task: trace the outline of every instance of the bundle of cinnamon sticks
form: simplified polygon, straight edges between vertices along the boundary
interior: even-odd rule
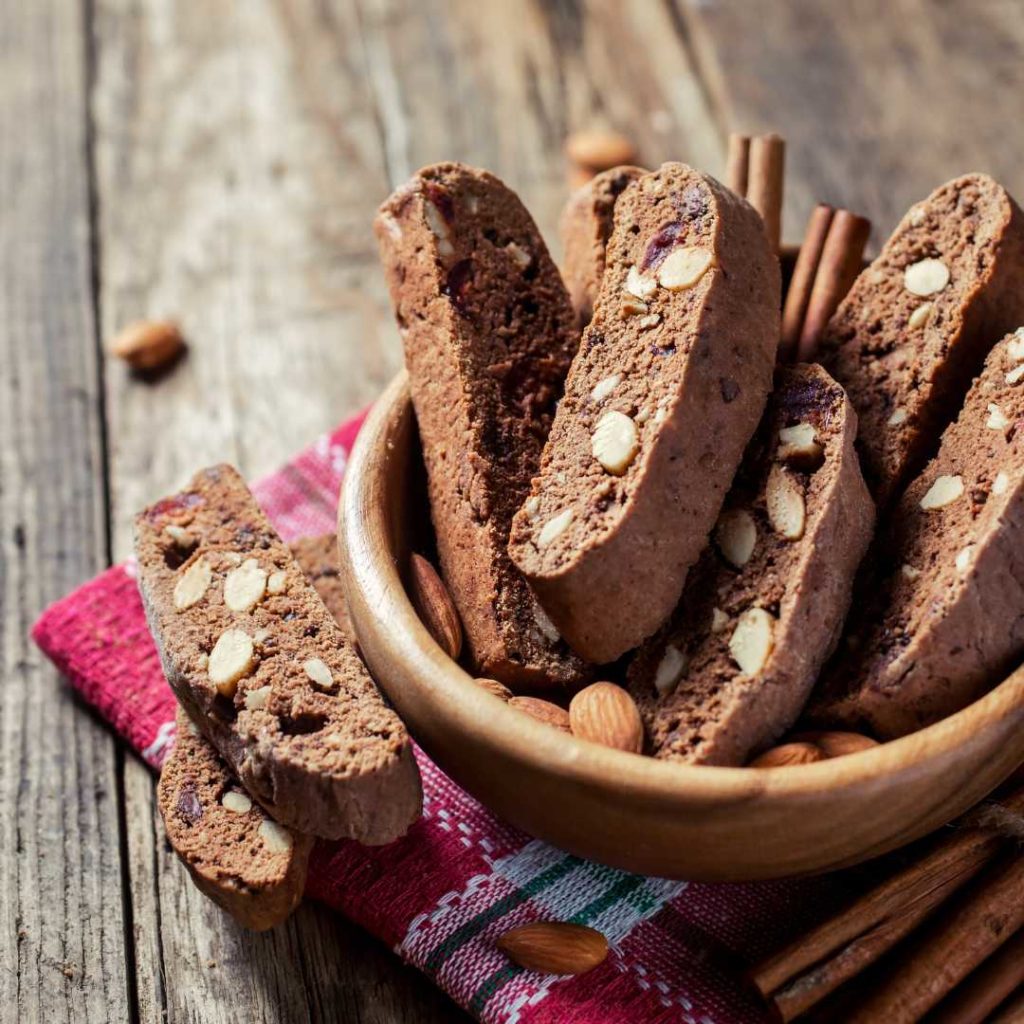
[[[779,362],[813,362],[824,329],[861,269],[871,226],[870,221],[847,210],[820,203],[812,213],[793,270],[783,312]],[[754,137],[733,133],[729,138],[725,181],[731,190],[748,200],[762,216],[769,237],[777,252],[780,248],[785,154],[785,141],[775,133]]]
[[[930,1013],[928,1020],[948,1024],[979,1024],[996,1011],[1014,1013],[1012,999],[1018,997],[1020,1015],[1006,1020],[1024,1020],[1024,925],[1024,783],[1017,784],[981,807],[931,844],[924,854],[857,899],[851,905],[754,968],[750,977],[779,1020],[787,1023],[805,1014],[857,1023],[909,1024]],[[861,983],[868,969],[869,984]]]

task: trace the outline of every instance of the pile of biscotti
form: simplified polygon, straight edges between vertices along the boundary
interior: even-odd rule
[[[984,174],[958,177],[912,207],[828,323],[817,363],[776,367],[781,305],[779,264],[756,210],[712,178],[680,163],[611,169],[573,194],[562,218],[563,266],[560,274],[526,208],[490,173],[447,162],[424,169],[383,204],[375,224],[404,352],[424,456],[440,567],[465,629],[464,665],[484,680],[498,680],[520,708],[595,739],[594,717],[615,721],[622,746],[662,758],[716,765],[748,764],[795,726],[850,730],[884,740],[920,728],[964,706],[994,684],[1024,651],[1024,269],[1024,218],[1009,194]]]
[[[781,306],[779,262],[755,209],[713,179],[677,162],[656,170],[614,167],[572,195],[562,220],[564,263],[560,274],[524,205],[493,175],[453,163],[425,168],[382,205],[375,225],[405,354],[426,468],[441,580],[425,588],[424,620],[441,642],[462,630],[462,663],[490,692],[540,719],[590,739],[666,759],[717,765],[754,764],[795,725],[835,731],[808,733],[824,756],[856,748],[857,733],[885,739],[919,728],[964,706],[1000,678],[1024,647],[1024,315],[1024,219],[1007,192],[983,174],[956,178],[913,207],[841,304],[825,332],[818,365],[775,366]],[[420,783],[407,732],[374,684],[359,655],[342,605],[333,537],[283,545],[234,469],[218,465],[138,515],[135,541],[141,591],[166,674],[180,704],[177,742],[160,778],[159,801],[170,841],[202,889],[250,928],[282,921],[299,900],[313,836],[384,844],[403,834],[421,813]],[[429,566],[417,555],[413,583]],[[442,596],[451,614],[428,606]]]

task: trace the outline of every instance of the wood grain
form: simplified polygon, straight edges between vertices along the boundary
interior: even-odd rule
[[[838,5],[789,0],[771,5],[770,16],[751,18],[751,6],[739,0],[706,3],[695,0],[672,0],[705,80],[711,102],[729,128],[747,132],[777,130],[787,138],[787,191],[782,236],[795,243],[815,203],[823,201],[868,217],[875,225],[875,250],[909,206],[949,178],[973,170],[988,171],[1017,196],[1024,194],[1024,136],[1005,127],[1015,122],[1024,85],[1024,22],[1013,0],[933,4],[927,0],[866,0]]]
[[[25,1022],[102,1022],[129,1019],[130,956],[125,945],[116,749],[108,730],[80,708],[27,636],[41,609],[103,567],[106,554],[101,407],[91,288],[84,31],[80,4],[66,0],[0,6],[0,197],[4,243],[0,255],[0,617],[0,1018]]]

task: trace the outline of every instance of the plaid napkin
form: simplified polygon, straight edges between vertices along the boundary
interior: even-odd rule
[[[742,969],[829,911],[847,894],[843,876],[796,881],[735,885],[689,883],[628,874],[571,856],[512,828],[458,787],[417,748],[424,787],[424,818],[402,839],[384,848],[364,848],[351,841],[315,845],[306,891],[384,940],[482,1022],[619,1024],[624,1021],[744,1024],[767,1019],[742,982]],[[155,770],[173,743],[175,704],[145,622],[131,562],[113,567],[45,611],[33,629],[34,640],[84,697]],[[332,531],[341,476],[363,417],[356,417],[317,441],[283,469],[253,486],[255,495],[285,540]],[[612,950],[603,965],[579,977],[546,976],[516,967],[494,948],[494,938],[513,926],[542,919],[587,923],[607,935]]]

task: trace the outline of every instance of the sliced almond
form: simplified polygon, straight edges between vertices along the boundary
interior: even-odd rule
[[[713,633],[720,633],[729,625],[729,617],[721,608],[715,607],[712,610],[712,617],[711,628]]]
[[[955,566],[958,572],[965,573],[969,570],[973,559],[975,547],[973,544],[969,544],[960,550],[956,556],[955,561]]]
[[[772,652],[774,643],[774,618],[764,609],[755,607],[747,610],[740,617],[729,642],[730,653],[738,666],[746,675],[757,675],[763,670]]]
[[[989,415],[986,421],[986,427],[990,429],[1002,431],[1009,427],[1011,422],[996,403],[989,403],[987,407]]]
[[[824,449],[817,440],[816,430],[812,424],[804,422],[792,426],[780,429],[779,434],[780,445],[776,454],[780,460],[801,469],[814,469],[821,465],[824,455]]]
[[[907,421],[908,415],[905,409],[900,408],[893,411],[887,421],[887,425],[892,426],[897,426]]]
[[[254,665],[255,655],[252,638],[242,630],[228,629],[219,637],[209,657],[208,672],[209,679],[223,696],[232,697],[236,690],[238,680],[250,673]]]
[[[262,821],[258,829],[258,833],[270,854],[282,854],[287,853],[291,850],[293,843],[293,838],[290,832],[272,820],[268,818]]]
[[[173,602],[176,610],[183,611],[193,606],[203,598],[212,580],[212,569],[205,557],[200,557],[192,563],[176,583],[173,594]]]
[[[742,568],[749,560],[753,553],[757,539],[757,531],[755,522],[751,514],[744,510],[730,510],[721,515],[715,528],[715,540],[722,554],[730,564],[737,568]]]
[[[269,685],[249,690],[245,693],[244,703],[246,710],[258,710],[265,707],[272,691],[272,687]]]
[[[278,570],[270,574],[267,581],[267,592],[272,595],[278,595],[285,592],[287,581],[287,573],[282,570]]]
[[[508,701],[508,705],[531,716],[532,718],[566,732],[570,731],[569,714],[565,709],[553,703],[540,698],[525,696],[515,696]]]
[[[252,802],[249,796],[237,790],[229,790],[222,796],[221,803],[224,808],[233,813],[240,814],[248,813],[252,807]]]
[[[463,637],[461,621],[451,595],[433,565],[421,555],[414,553],[410,559],[410,597],[420,619],[429,633],[450,658],[457,659],[461,652]]]
[[[934,308],[932,302],[925,302],[915,308],[908,319],[908,328],[911,330],[916,330],[925,326],[929,319]]]
[[[196,544],[196,538],[186,529],[178,525],[170,524],[164,528],[165,535],[178,547],[184,549],[190,548]]]
[[[901,574],[908,580],[913,581],[919,578],[922,571],[908,563],[901,564]]]
[[[936,479],[920,502],[920,507],[924,510],[928,511],[940,509],[950,504],[959,498],[964,492],[964,485],[961,477],[957,475],[941,475]]]
[[[528,970],[557,975],[578,975],[597,967],[607,958],[608,942],[604,935],[592,928],[582,925],[558,922],[536,922],[509,930],[496,939],[496,946],[516,964]]]
[[[627,274],[625,289],[628,293],[641,300],[648,298],[657,289],[657,282],[654,278],[646,276],[640,273],[635,266],[631,266]]]
[[[450,240],[448,226],[443,216],[434,203],[429,200],[424,200],[424,213],[427,224],[437,241],[437,249],[439,254],[446,257],[454,254],[454,248]]]
[[[600,404],[611,395],[622,381],[622,374],[616,373],[605,377],[596,384],[592,390],[590,395],[591,401],[595,404]]]
[[[542,548],[547,546],[564,533],[570,525],[573,519],[573,511],[570,507],[561,511],[547,521],[541,529],[537,537],[537,545]]]
[[[769,519],[776,533],[788,540],[798,540],[803,536],[806,522],[806,511],[804,497],[800,485],[781,465],[775,464],[770,471],[766,486],[766,506]]]
[[[1024,363],[1022,363],[1006,374],[1005,379],[1009,385],[1017,385],[1024,376]]]
[[[631,695],[624,688],[609,682],[597,682],[582,689],[573,697],[569,707],[570,729],[574,735],[619,750],[640,753],[643,746],[643,726],[639,711]]]
[[[689,660],[686,654],[674,645],[667,645],[655,672],[653,683],[658,694],[663,697],[674,691],[680,680],[687,670]]]
[[[693,287],[713,264],[713,255],[709,250],[693,247],[683,247],[671,251],[661,264],[658,273],[658,282],[671,292]]]
[[[250,611],[265,595],[267,583],[267,573],[260,566],[256,559],[247,559],[237,568],[228,573],[224,585],[224,602],[231,610],[242,613]]]
[[[1018,362],[1024,361],[1024,328],[1019,328],[1014,332],[1014,336],[1008,342],[1006,348],[1006,352],[1011,361]]]
[[[303,661],[303,669],[306,675],[315,686],[322,690],[330,690],[334,685],[333,675],[328,665],[321,658],[311,658]]]
[[[1010,481],[1008,475],[1004,472],[1000,471],[996,476],[992,485],[992,493],[998,496],[1004,494],[1008,489]]]
[[[924,297],[940,292],[947,286],[950,280],[950,270],[940,259],[926,258],[908,266],[904,271],[904,287],[913,294]]]
[[[592,455],[608,473],[618,476],[623,475],[634,460],[639,450],[639,435],[636,425],[630,417],[620,412],[613,410],[605,413],[598,422],[591,439]]]

